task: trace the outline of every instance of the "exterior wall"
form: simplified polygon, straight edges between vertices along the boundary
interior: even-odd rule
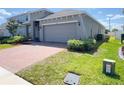
[[[31,22],[37,19],[40,19],[45,17],[50,14],[52,13],[44,10],[41,11],[38,11],[30,13],[29,17],[30,15],[30,20]]]
[[[10,18],[9,20],[16,20],[23,23],[26,22],[30,21],[28,13],[23,13],[25,14],[21,14]]]
[[[87,38],[94,38],[94,36],[96,36],[98,34],[105,34],[105,28],[96,22],[88,16],[84,15],[83,17],[82,15],[84,22],[85,28],[86,30],[85,31],[86,35],[85,33],[86,37]]]
[[[21,25],[23,26],[19,26],[17,30],[18,31],[17,34],[24,36],[26,36],[26,25]],[[31,35],[32,31],[31,26],[29,26],[29,37],[32,37],[32,33]]]

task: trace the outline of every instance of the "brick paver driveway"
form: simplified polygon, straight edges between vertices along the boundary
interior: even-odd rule
[[[44,59],[61,51],[64,50],[65,46],[64,44],[48,43],[31,43],[33,44],[22,45],[15,47],[2,50],[0,50],[0,66],[1,66],[10,71],[14,73],[15,73],[24,68],[39,61]]]

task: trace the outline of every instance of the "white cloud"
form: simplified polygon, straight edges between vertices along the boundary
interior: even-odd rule
[[[10,16],[12,14],[4,9],[0,9],[0,15],[5,15]]]
[[[118,15],[120,14],[113,16],[112,19],[114,20],[124,18],[124,15]]]
[[[110,22],[112,23],[110,25],[111,25],[111,29],[116,28],[120,30],[122,30],[122,25],[124,24],[118,23],[114,23]],[[99,19],[99,22],[104,25],[108,30],[109,28],[109,24],[107,20],[106,22],[104,19]]]
[[[24,11],[18,11],[20,12],[16,11],[10,12],[14,15],[17,15],[28,12],[26,10]]]
[[[98,21],[106,27],[108,26],[108,22],[107,21],[103,19],[99,19]]]
[[[124,15],[116,14],[117,15],[111,14],[109,14],[105,16],[110,17],[111,17],[111,20],[114,20],[124,18]],[[107,20],[109,19],[108,17]]]
[[[109,14],[105,16],[109,17],[112,17],[114,15],[112,14]]]
[[[12,11],[14,12],[11,13],[15,15],[20,14],[20,12],[18,12]]]
[[[116,28],[119,30],[122,30],[122,25],[124,24],[116,23],[112,23],[111,25],[111,29]]]

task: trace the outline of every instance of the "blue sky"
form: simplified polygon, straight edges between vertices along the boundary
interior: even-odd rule
[[[72,8],[70,9],[77,10],[85,11],[87,12],[97,20],[103,24],[107,29],[108,27],[108,17],[111,17],[111,24],[112,28],[115,28],[122,29],[121,27],[123,23],[124,25],[124,15],[122,13],[122,9],[120,8]],[[8,18],[15,15],[29,11],[35,10],[39,10],[36,8],[7,8],[3,9],[5,8],[0,8],[0,24],[5,23],[7,18]],[[48,8],[48,10],[55,12],[61,11],[62,10],[67,8]]]

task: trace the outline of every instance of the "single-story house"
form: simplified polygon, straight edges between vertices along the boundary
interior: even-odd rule
[[[116,39],[121,40],[121,34],[124,34],[124,31],[122,30],[118,30],[120,31],[115,31],[114,34]]]
[[[105,27],[100,23],[88,14],[88,13],[80,11],[74,10],[62,10],[64,11],[57,12],[49,15],[44,18],[40,19],[37,19],[34,23],[33,27],[35,35],[34,34],[34,38],[37,36],[36,38],[40,40],[40,41],[51,42],[60,42],[64,43],[68,41],[70,39],[84,39],[93,38],[98,34],[105,34]]]

